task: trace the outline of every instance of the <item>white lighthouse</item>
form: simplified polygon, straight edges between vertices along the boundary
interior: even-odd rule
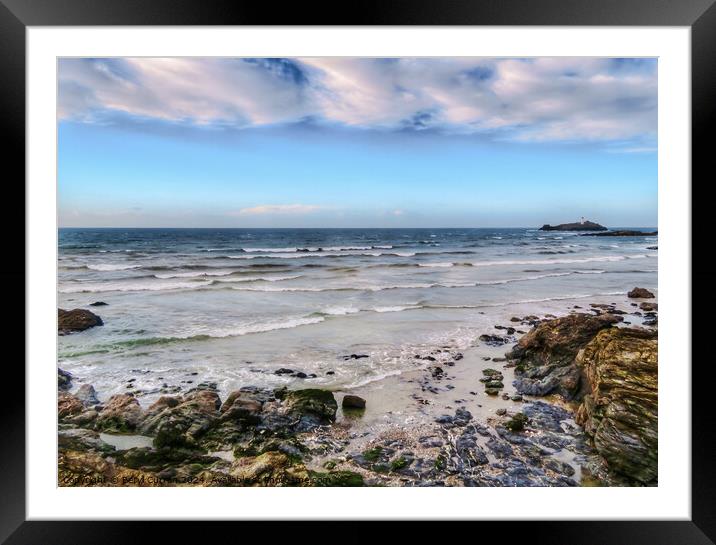
[[[580,224],[583,225],[584,225],[586,221],[584,217],[582,216],[580,219]]]

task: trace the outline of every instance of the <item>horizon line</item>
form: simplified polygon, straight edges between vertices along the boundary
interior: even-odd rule
[[[489,229],[534,229],[538,230],[542,227],[526,226],[439,226],[403,227],[390,226],[382,227],[294,227],[238,227],[216,226],[189,227],[183,226],[179,227],[175,226],[100,226],[58,226],[57,229],[267,229],[363,229]],[[649,229],[657,229],[659,226],[634,226],[618,225],[620,226],[607,227],[607,229],[620,228]]]

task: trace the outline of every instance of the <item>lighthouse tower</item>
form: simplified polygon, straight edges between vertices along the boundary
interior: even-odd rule
[[[580,220],[580,224],[583,225],[584,225],[586,221],[584,217],[582,216]]]

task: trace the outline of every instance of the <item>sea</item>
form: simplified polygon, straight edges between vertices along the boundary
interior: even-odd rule
[[[165,392],[185,390],[200,382],[214,382],[222,393],[250,385],[265,387],[316,387],[347,391],[427,364],[419,356],[439,348],[469,349],[482,333],[499,333],[493,326],[510,323],[511,316],[562,314],[575,306],[588,308],[591,302],[614,302],[636,286],[656,291],[658,254],[656,236],[612,237],[583,236],[575,232],[545,232],[530,228],[360,229],[88,229],[64,228],[58,232],[58,308],[88,308],[100,316],[105,325],[58,338],[58,365],[96,388],[101,398],[130,389],[150,401]],[[291,369],[294,374],[275,374],[280,368]],[[655,228],[630,228],[646,232]]]

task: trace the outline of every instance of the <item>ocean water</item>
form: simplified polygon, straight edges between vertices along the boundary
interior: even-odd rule
[[[187,388],[198,381],[215,381],[223,393],[244,385],[274,386],[295,385],[340,389],[356,387],[424,365],[413,356],[441,347],[467,348],[497,324],[508,324],[510,316],[566,312],[568,305],[615,301],[635,286],[657,289],[657,264],[656,237],[585,237],[576,233],[542,232],[535,229],[60,229],[57,279],[59,308],[89,308],[101,316],[106,325],[58,339],[58,365],[96,386],[101,398],[126,390],[128,378],[136,378],[137,390],[151,400],[168,387]],[[317,376],[311,380],[273,374],[281,366]],[[349,354],[366,354],[367,358],[344,360]],[[109,306],[89,307],[95,301],[103,301]]]

